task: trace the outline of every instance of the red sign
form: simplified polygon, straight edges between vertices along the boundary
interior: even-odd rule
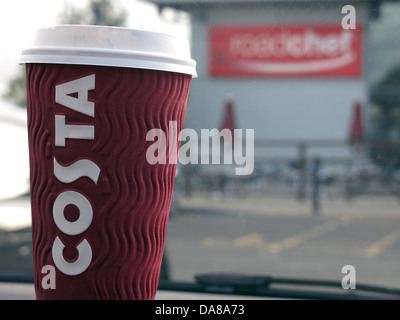
[[[209,66],[211,76],[220,77],[258,76],[262,77],[327,76],[360,76],[361,72],[362,38],[361,26],[357,25],[356,29],[343,29],[340,23],[336,25],[283,25],[277,26],[273,25],[259,26],[215,26],[210,28],[210,47]]]

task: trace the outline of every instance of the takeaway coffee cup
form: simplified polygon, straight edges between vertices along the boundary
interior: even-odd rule
[[[154,141],[148,141],[148,134],[153,129],[162,129],[168,137],[169,122],[176,121],[177,131],[182,129],[191,78],[196,75],[195,62],[190,57],[188,43],[166,34],[114,27],[65,25],[37,30],[32,47],[23,51],[21,63],[26,65],[28,104],[28,133],[29,139],[33,246],[36,299],[154,299],[158,283],[176,166],[176,162],[149,163],[145,153]],[[172,148],[168,155],[177,156],[179,146],[169,146],[167,141],[160,141],[167,148]]]

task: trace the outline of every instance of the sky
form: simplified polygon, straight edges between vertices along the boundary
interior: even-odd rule
[[[0,96],[4,92],[7,83],[14,75],[18,73],[18,68],[22,68],[19,64],[22,50],[28,46],[36,29],[43,27],[48,27],[58,24],[57,17],[65,6],[65,3],[70,3],[77,7],[82,7],[87,4],[87,0],[0,0],[0,38],[2,43],[0,47]],[[167,32],[175,34],[181,37],[188,37],[187,28],[177,25],[171,21],[171,16],[166,15],[164,19],[160,20],[156,9],[154,5],[141,0],[118,0],[123,8],[127,9],[129,13],[129,27],[136,28]]]

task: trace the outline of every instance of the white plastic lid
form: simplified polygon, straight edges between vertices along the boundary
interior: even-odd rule
[[[197,78],[196,67],[196,62],[191,58],[188,40],[177,38],[168,34],[127,28],[84,25],[61,25],[53,27],[40,29],[36,31],[32,46],[22,52],[21,64],[30,63],[71,64],[105,66],[138,68],[185,73]]]

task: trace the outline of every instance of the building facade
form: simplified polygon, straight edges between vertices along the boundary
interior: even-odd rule
[[[354,10],[354,21],[350,21],[351,11],[344,8],[349,2],[341,1],[193,1],[151,0],[162,10],[165,5],[191,13],[192,30],[191,41],[193,58],[197,61],[198,78],[193,80],[185,122],[185,126],[198,131],[205,128],[219,128],[223,119],[224,105],[227,99],[233,101],[235,108],[235,122],[238,129],[254,129],[256,145],[256,154],[260,156],[297,156],[298,150],[295,146],[302,143],[306,144],[308,155],[318,154],[322,156],[345,158],[352,154],[348,144],[353,114],[354,104],[362,105],[364,121],[368,115],[368,24],[371,17],[372,1],[352,1],[351,5]],[[356,22],[352,28],[349,22]]]

